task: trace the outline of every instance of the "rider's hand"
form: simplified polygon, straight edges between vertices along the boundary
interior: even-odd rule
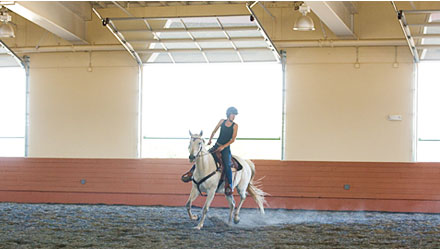
[[[224,150],[225,147],[223,146],[219,146],[216,151],[220,152]]]
[[[212,144],[211,143],[211,139],[210,138],[207,144],[208,145]]]

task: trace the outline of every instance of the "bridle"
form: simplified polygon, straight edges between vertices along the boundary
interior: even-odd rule
[[[203,145],[201,142],[199,145],[199,149],[195,157],[195,161],[198,157],[200,157],[201,152],[202,152]]]
[[[194,159],[195,162],[199,157],[204,156],[209,154],[210,153],[206,154],[207,153],[203,154],[202,151],[203,147],[203,143],[200,143],[198,151],[196,155],[195,155],[193,159]],[[202,138],[192,137],[190,138],[193,139],[201,139],[203,142],[203,139]],[[191,155],[189,157],[191,160]]]

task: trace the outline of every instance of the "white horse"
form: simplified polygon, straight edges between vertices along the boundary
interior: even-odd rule
[[[190,130],[191,137],[189,147],[189,158],[191,163],[195,162],[196,167],[193,176],[193,183],[190,195],[186,205],[189,216],[191,220],[197,220],[198,216],[191,213],[192,202],[203,192],[207,192],[207,197],[202,210],[202,216],[199,223],[195,228],[200,230],[203,226],[207,213],[216,193],[224,193],[224,182],[219,188],[218,186],[221,176],[221,172],[217,170],[216,164],[214,158],[211,153],[209,153],[205,146],[205,142],[202,136],[203,132],[201,130],[200,134],[192,134]],[[241,198],[239,205],[235,211],[234,223],[239,223],[239,212],[246,198],[246,191],[254,198],[260,210],[261,214],[264,214],[264,209],[263,204],[266,202],[264,197],[265,193],[254,184],[253,180],[255,173],[255,165],[249,160],[244,160],[240,157],[234,156],[242,166],[242,170],[236,172],[233,176],[233,184],[232,188],[236,189]],[[231,223],[232,218],[235,207],[235,202],[233,196],[225,196],[229,204],[230,211],[229,218],[229,223]]]

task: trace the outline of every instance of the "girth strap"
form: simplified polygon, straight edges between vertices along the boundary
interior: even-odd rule
[[[198,182],[193,178],[192,180],[197,186],[197,188],[201,196],[206,196],[208,195],[203,195],[200,189],[200,185],[208,179],[214,175],[215,175],[218,170],[217,170],[215,171],[214,171],[208,175],[203,178]]]

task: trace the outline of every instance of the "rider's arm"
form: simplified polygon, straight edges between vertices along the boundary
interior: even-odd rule
[[[218,124],[217,124],[210,137],[208,144],[209,146],[211,143],[211,141],[217,131],[221,125],[225,120],[223,119],[221,119]]]
[[[231,140],[225,144],[221,146],[222,147],[218,149],[221,150],[222,150],[227,147],[234,142],[235,142],[235,141],[237,134],[238,128],[238,124],[234,124],[233,133]]]

